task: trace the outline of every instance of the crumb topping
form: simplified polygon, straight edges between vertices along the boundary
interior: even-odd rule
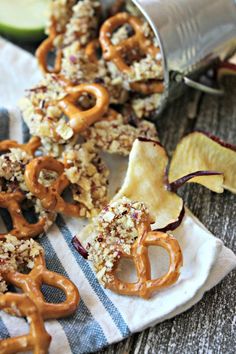
[[[64,77],[75,84],[88,83],[97,83],[102,85],[106,87],[110,95],[110,103],[124,103],[128,98],[128,92],[123,88],[122,79],[121,77],[112,78],[107,66],[107,63],[101,58],[95,63],[89,60],[86,55],[84,49],[81,49],[78,43],[74,41],[74,43],[64,49],[64,53],[62,61],[62,67],[61,72]]]
[[[7,291],[7,285],[3,278],[3,274],[5,272],[12,270],[23,272],[30,269],[34,268],[34,261],[36,256],[43,252],[42,248],[37,242],[32,239],[26,240],[19,240],[14,236],[8,233],[3,240],[0,240],[0,272],[2,275],[0,275],[0,293],[3,293]]]
[[[71,189],[74,200],[81,205],[80,216],[83,217],[92,217],[98,214],[98,213],[107,202],[107,196],[108,178],[109,172],[106,166],[96,151],[91,141],[90,141],[83,144],[75,146],[73,150],[65,151],[63,155],[66,168],[65,169],[65,173],[67,177],[72,184]]]
[[[48,145],[49,143],[59,145],[69,143],[74,136],[74,133],[72,129],[67,123],[67,118],[59,107],[56,102],[61,99],[66,95],[65,88],[65,84],[58,76],[48,74],[39,84],[27,92],[27,96],[20,101],[20,106],[23,116],[23,118],[30,130],[30,133],[35,136],[39,136],[43,145],[47,150],[52,151],[52,147]]]
[[[123,198],[110,204],[105,208],[104,208],[95,221],[95,234],[91,243],[87,245],[88,258],[92,263],[98,279],[103,285],[112,280],[112,273],[111,273],[120,257],[120,253],[121,251],[127,254],[131,253],[131,247],[137,238],[138,234],[137,227],[145,215],[147,215],[148,211],[144,203],[132,201],[124,197]]]
[[[132,82],[141,81],[145,81],[155,79],[159,79],[157,80],[163,79],[163,69],[162,65],[160,65],[158,58],[154,58],[150,55],[148,54],[147,56],[139,61],[135,61],[131,66],[131,71],[129,74],[129,81]]]
[[[73,6],[71,18],[66,26],[66,30],[63,42],[65,46],[69,45],[75,42],[79,43],[82,47],[89,43],[89,41],[95,37],[97,30],[99,18],[98,13],[101,5],[99,1],[91,0],[81,0],[77,4]]]
[[[151,114],[153,114],[157,109],[162,98],[162,95],[158,93],[157,93],[150,95],[143,98],[135,98],[131,100],[131,105],[135,113],[139,119],[145,118],[149,118]]]
[[[44,228],[45,232],[52,224],[55,216],[53,213],[49,212],[43,208],[41,203],[39,199],[33,196],[26,185],[24,176],[25,168],[32,158],[24,151],[18,148],[12,148],[9,153],[4,154],[0,156],[0,192],[5,192],[10,193],[14,192],[19,191],[23,192],[25,196],[25,200],[23,202],[24,208],[34,207],[35,212],[40,218],[43,217],[45,218],[45,224]],[[41,183],[46,184],[48,180],[48,176],[42,174],[40,175]]]
[[[136,126],[133,126],[124,122],[124,118],[119,114],[116,119],[111,121],[105,120],[99,121],[82,133],[83,137],[87,140],[92,142],[96,148],[97,148],[110,153],[116,153],[125,156],[129,155],[129,153],[136,138],[141,137],[158,140],[157,136],[157,132],[154,124],[150,122],[144,120],[142,121],[138,121]]]
[[[49,2],[48,18],[48,22],[46,28],[46,34],[49,34],[50,29],[53,23],[52,21],[54,20],[56,24],[56,32],[60,34],[64,32],[66,28],[66,25],[70,18],[72,14],[72,8],[76,2],[78,0],[53,0]]]
[[[23,171],[24,171],[25,167],[29,162],[31,158],[26,152],[18,148],[12,148],[9,153],[6,153],[0,156],[0,192],[13,192],[19,188],[24,191],[28,191],[25,183]]]

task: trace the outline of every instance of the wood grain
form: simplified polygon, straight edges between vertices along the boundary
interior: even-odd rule
[[[236,294],[235,290],[236,278],[236,272],[231,272],[223,281],[205,295],[199,303],[189,310],[182,314],[133,336],[100,352],[100,354],[149,353],[167,354],[212,353],[224,353],[231,354],[235,353],[236,343]],[[223,81],[227,93],[222,98],[203,94],[198,97],[197,113],[195,118],[188,119],[188,107],[191,101],[195,99],[196,93],[190,90],[163,113],[157,124],[161,141],[171,156],[177,143],[182,136],[196,129],[201,129],[212,133],[231,143],[236,143],[236,79],[228,77]],[[211,232],[224,241],[225,245],[236,252],[236,196],[228,192],[220,195],[212,192],[196,184],[188,184],[181,189],[180,194],[190,209]]]

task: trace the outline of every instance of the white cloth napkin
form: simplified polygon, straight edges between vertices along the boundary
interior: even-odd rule
[[[205,228],[188,210],[181,225],[173,234],[178,240],[183,251],[184,263],[179,280],[175,285],[158,293],[148,301],[134,297],[120,296],[102,288],[97,281],[90,264],[81,257],[73,248],[71,241],[72,236],[80,231],[86,225],[86,221],[81,219],[58,217],[56,222],[46,235],[40,241],[46,251],[47,264],[49,268],[68,276],[78,287],[82,298],[76,314],[66,319],[46,321],[46,327],[53,337],[49,353],[56,354],[83,353],[95,351],[111,343],[121,340],[134,332],[140,331],[176,315],[188,309],[200,300],[205,293],[223,279],[236,265],[236,256]],[[0,106],[8,109],[0,111],[0,138],[16,138],[21,141],[28,137],[21,120],[20,114],[16,106],[17,102],[24,93],[24,89],[29,88],[39,80],[41,76],[37,68],[35,59],[29,54],[0,38]],[[0,317],[0,332],[2,337],[13,336],[27,332],[27,326],[24,319],[12,317],[5,313],[1,312]],[[108,159],[108,163],[115,169],[119,169],[120,173],[111,174],[112,186],[114,191],[116,186],[121,184],[127,162],[124,158]],[[165,268],[166,257],[160,250],[156,251],[152,249],[150,255],[154,262],[154,254],[157,261],[157,268],[161,264]],[[48,297],[52,296],[53,291],[48,290]]]

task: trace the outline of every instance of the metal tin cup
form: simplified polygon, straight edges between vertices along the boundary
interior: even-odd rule
[[[230,56],[236,49],[236,0],[131,0],[137,6],[151,26],[159,42],[163,60],[165,87],[165,91],[159,107],[159,112],[162,110],[168,101],[172,100],[182,92],[185,85],[199,89],[203,91],[218,94],[222,92],[203,85],[198,83],[194,80],[201,72],[212,64],[217,58],[223,60]]]

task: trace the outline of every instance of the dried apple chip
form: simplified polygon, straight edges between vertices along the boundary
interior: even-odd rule
[[[212,135],[207,133],[197,131],[188,135],[181,140],[177,146],[172,158],[169,171],[169,181],[171,185],[188,174],[194,174],[197,176],[187,182],[194,182],[202,185],[217,193],[222,193],[224,189],[226,189],[236,194],[236,181],[235,177],[236,173],[236,147],[227,143]],[[204,175],[204,171],[209,174],[205,176],[199,176],[201,171]],[[211,171],[215,171],[222,174],[217,174]],[[209,173],[215,174],[210,177]]]
[[[166,175],[166,170],[168,163],[168,157],[165,150],[158,142],[139,138],[134,143],[129,158],[129,163],[127,173],[123,184],[120,190],[116,195],[113,200],[117,200],[123,197],[137,201],[144,202],[148,209],[153,223],[152,228],[158,229],[162,229],[169,225],[177,222],[183,209],[183,200],[176,194],[168,190],[168,187]]]

